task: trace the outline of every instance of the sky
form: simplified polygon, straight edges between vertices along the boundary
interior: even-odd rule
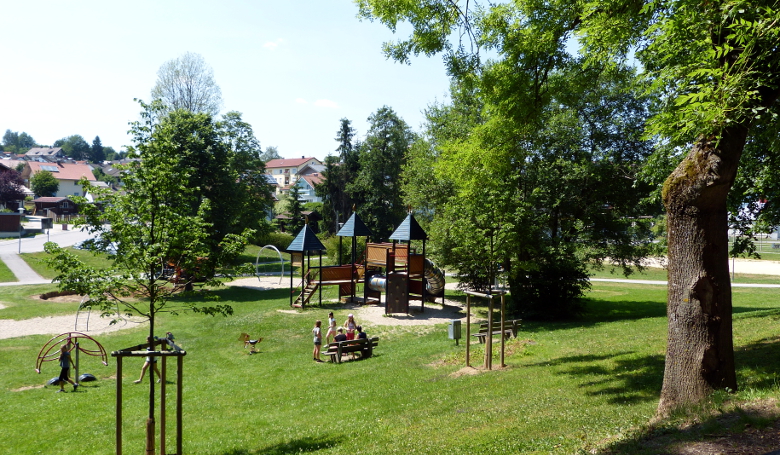
[[[3,5],[3,24],[0,35],[0,135],[7,130],[29,133],[40,145],[51,145],[58,139],[79,133],[89,144],[98,135],[103,145],[119,150],[130,143],[128,123],[139,119],[140,106],[133,99],[149,100],[161,65],[188,52],[199,53],[211,67],[222,92],[223,111],[240,111],[244,121],[250,123],[263,149],[275,145],[283,158],[313,156],[322,159],[336,151],[336,135],[342,118],[350,118],[359,138],[364,138],[368,128],[367,118],[383,106],[389,106],[417,132],[424,120],[423,110],[432,103],[448,101],[449,80],[440,56],[413,58],[410,66],[385,59],[381,43],[407,37],[409,28],[400,28],[396,35],[380,23],[356,19],[357,8],[351,0],[284,0],[158,1],[136,0],[129,2],[81,0],[77,2],[49,1],[10,1]]]

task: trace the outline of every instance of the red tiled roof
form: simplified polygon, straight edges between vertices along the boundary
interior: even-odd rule
[[[323,176],[318,173],[314,173],[316,174],[309,174],[301,176],[301,178],[308,182],[311,187],[314,189],[315,185],[319,184],[325,180]]]
[[[51,172],[56,179],[63,180],[72,180],[77,181],[84,177],[85,177],[90,181],[97,181],[89,165],[84,164],[66,163],[50,163],[32,162],[29,163],[33,175],[43,170],[47,170]]]

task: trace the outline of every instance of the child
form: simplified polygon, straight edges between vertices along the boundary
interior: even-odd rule
[[[147,356],[144,363],[142,367],[141,374],[138,380],[132,381],[136,384],[141,383],[149,366],[151,365],[153,372],[157,374],[158,379],[157,382],[160,383],[161,379],[161,375],[157,365],[157,358],[153,356]],[[147,336],[147,343],[151,343],[151,338]],[[152,351],[153,349],[149,346],[146,351]],[[152,373],[152,381],[154,375]]]
[[[323,362],[320,358],[320,351],[322,338],[321,331],[321,321],[317,320],[314,327],[312,331],[313,335],[313,340],[314,344],[313,355],[314,361],[319,362]]]
[[[70,343],[61,346],[61,353],[59,359],[59,364],[61,368],[59,379],[60,390],[57,392],[64,392],[64,386],[66,382],[68,382],[73,385],[73,391],[75,392],[79,385],[69,378],[69,373],[70,367],[73,363],[68,346]]]
[[[357,323],[355,321],[353,314],[349,314],[348,319],[345,323],[344,326],[346,330],[346,336],[347,340],[351,340],[355,339],[356,334],[355,332],[357,327]]]
[[[328,315],[328,319],[329,325],[328,330],[326,334],[326,343],[330,344],[331,336],[335,337],[337,332],[336,329],[336,320],[334,316],[333,312],[329,312]]]

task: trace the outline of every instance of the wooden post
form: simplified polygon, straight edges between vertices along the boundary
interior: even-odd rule
[[[470,368],[470,309],[471,295],[467,293],[467,301],[466,299],[467,307],[467,311],[466,332],[466,366]]]
[[[182,406],[183,376],[183,356],[178,356],[177,359],[177,409],[176,413],[177,425],[177,431],[176,454],[181,455],[183,454],[182,447]]]
[[[500,295],[501,313],[501,322],[500,320],[501,328],[501,343],[500,364],[501,368],[505,367],[505,338],[504,334],[505,314],[505,296],[503,293]]]
[[[488,296],[489,301],[488,316],[488,330],[486,338],[485,356],[485,360],[484,365],[487,370],[492,370],[492,342],[493,334],[492,336],[493,328],[493,295]]]
[[[160,454],[164,455],[167,453],[165,448],[166,444],[165,438],[166,434],[166,380],[167,356],[162,356],[162,366],[160,378],[161,385],[160,394]]]
[[[122,356],[117,357],[117,362],[116,407],[116,455],[122,455],[122,373]]]

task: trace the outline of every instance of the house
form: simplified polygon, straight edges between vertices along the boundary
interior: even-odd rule
[[[53,163],[29,161],[26,164],[22,174],[26,186],[30,187],[30,178],[41,171],[49,171],[59,182],[59,188],[56,197],[65,197],[73,195],[78,196],[84,196],[82,187],[77,184],[84,177],[91,182],[95,182],[96,179],[90,166],[82,162],[74,163]]]
[[[322,202],[321,198],[316,196],[315,190],[315,186],[325,180],[321,173],[312,173],[310,174],[302,175],[295,184],[299,189],[299,200],[305,203],[312,202]]]
[[[25,156],[31,158],[42,158],[48,161],[55,161],[59,159],[67,158],[61,147],[36,147],[32,148],[25,153]]]
[[[299,171],[303,169],[307,166],[316,165],[322,165],[321,161],[313,157],[302,157],[299,159],[277,159],[269,160],[266,164],[266,173],[272,176],[278,184],[277,191],[278,192],[296,182],[300,176]]]
[[[34,200],[36,216],[37,215],[45,216],[55,218],[51,216],[52,212],[58,216],[78,214],[78,210],[77,205],[67,197],[42,197]]]

